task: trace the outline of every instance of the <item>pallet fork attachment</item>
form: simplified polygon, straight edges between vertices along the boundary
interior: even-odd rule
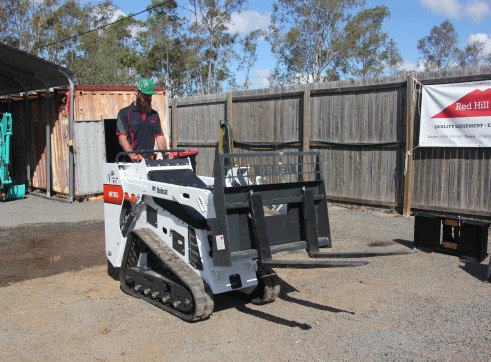
[[[287,268],[316,268],[349,267],[366,265],[368,261],[352,260],[325,260],[339,258],[358,258],[376,256],[406,254],[414,252],[367,252],[333,253],[321,252],[319,247],[331,247],[327,202],[319,152],[281,152],[279,153],[225,154],[217,154],[215,169],[215,204],[217,216],[215,231],[224,237],[224,247],[214,251],[214,264],[225,266],[233,259],[252,251],[257,253],[258,262],[268,267]],[[292,260],[276,260],[272,258],[273,251],[296,250],[304,248],[310,259]],[[283,204],[283,214],[265,215],[269,205]]]
[[[251,191],[249,195],[250,211],[251,211],[253,228],[253,242],[256,244],[258,253],[258,261],[263,264],[271,267],[282,268],[294,267],[295,268],[319,268],[342,267],[361,266],[369,263],[365,261],[341,261],[319,260],[273,260],[267,232],[264,212],[262,200],[260,194]],[[317,258],[326,253],[320,253],[317,237],[312,234],[316,229],[316,225],[312,222],[306,221],[306,227],[310,232],[307,231],[308,236],[306,242],[308,255],[315,254]],[[305,197],[305,189],[304,192],[303,203],[305,211],[306,205],[310,200],[313,209],[313,199],[311,191],[306,194],[310,196]]]

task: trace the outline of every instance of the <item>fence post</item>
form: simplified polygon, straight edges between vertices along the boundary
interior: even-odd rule
[[[228,93],[227,95],[226,102],[225,115],[226,113],[226,121],[228,121],[233,127],[233,110],[232,108],[233,104],[233,100],[232,93]]]
[[[171,149],[177,149],[178,141],[178,133],[177,129],[178,123],[178,110],[177,112],[178,104],[178,98],[172,98],[172,103],[171,134]]]
[[[310,149],[311,127],[311,105],[310,90],[310,86],[306,86],[304,89],[303,98],[303,103],[302,132],[303,130],[302,139],[302,150],[307,153]]]
[[[403,207],[403,216],[409,216],[411,209],[413,185],[414,180],[413,157],[409,153],[414,149],[414,126],[415,106],[415,102],[413,97],[415,89],[414,88],[414,83],[409,76],[405,78],[407,83],[406,106],[406,143],[404,169],[405,173],[404,174]]]

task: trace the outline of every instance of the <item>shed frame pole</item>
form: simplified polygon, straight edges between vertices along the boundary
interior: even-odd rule
[[[50,93],[49,86],[46,80],[36,73],[35,77],[39,79],[44,85],[46,90],[45,101],[45,114],[46,124],[45,128],[46,132],[46,196],[51,198],[51,134],[49,105]]]
[[[29,104],[29,95],[27,90],[24,95],[24,119],[26,123],[26,131],[25,129],[26,136],[25,140],[26,144],[25,164],[26,170],[26,189],[31,190],[32,181],[31,180],[31,168],[30,166],[32,143],[30,140],[31,131],[30,127],[31,127],[30,113]]]
[[[70,103],[69,112],[69,140],[68,144],[69,150],[69,201],[71,204],[74,200],[74,146],[74,83],[72,78],[67,72],[62,69],[58,70],[68,79],[70,86],[70,96],[69,105]]]
[[[31,134],[30,129],[31,121],[30,123],[29,100],[29,96],[28,92],[27,87],[23,82],[18,79],[13,79],[21,85],[24,90],[24,121],[25,125],[24,132],[24,139],[25,147],[24,162],[26,170],[26,175],[25,186],[27,190],[30,190],[31,186],[30,161],[30,157],[32,144],[30,137]]]

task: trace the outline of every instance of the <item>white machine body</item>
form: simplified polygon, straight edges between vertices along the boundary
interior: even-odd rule
[[[202,228],[198,228],[179,217],[179,213],[173,212],[173,207],[167,208],[161,205],[175,205],[177,209],[183,207],[202,220],[206,220],[216,217],[211,188],[215,178],[195,176],[207,187],[184,186],[167,182],[160,182],[149,179],[148,175],[162,171],[184,172],[189,176],[192,171],[191,163],[186,160],[180,160],[185,161],[178,165],[149,165],[143,161],[139,163],[104,163],[104,205],[106,257],[113,267],[117,268],[121,266],[127,239],[123,231],[124,227],[134,230],[149,228],[169,247],[197,274],[207,283],[214,295],[235,290],[250,293],[258,284],[256,273],[257,269],[257,261],[253,258],[241,258],[233,261],[231,266],[214,266],[212,257],[210,257],[211,243],[209,239],[213,237],[206,223],[201,223]],[[193,230],[199,251],[199,262],[203,267],[197,270],[190,262],[190,230]],[[231,285],[231,275],[240,275],[241,288]],[[217,245],[220,244],[220,236],[215,236]],[[131,222],[127,221],[131,213]]]

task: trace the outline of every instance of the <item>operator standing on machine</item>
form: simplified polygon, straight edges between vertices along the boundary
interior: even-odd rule
[[[119,143],[124,151],[127,152],[146,150],[154,150],[155,140],[159,150],[167,150],[167,145],[161,125],[159,114],[152,107],[152,95],[156,94],[154,83],[150,79],[144,78],[139,78],[136,84],[136,100],[130,105],[120,110],[117,117],[116,133]],[[132,162],[136,162],[140,161],[138,155],[130,152],[129,156]],[[172,158],[171,154],[167,153],[165,157]]]

